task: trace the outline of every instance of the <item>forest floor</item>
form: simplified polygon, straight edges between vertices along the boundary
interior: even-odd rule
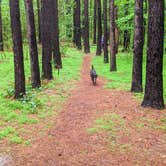
[[[120,165],[125,166],[132,166],[136,165],[145,166],[151,165],[156,166],[162,166],[166,165],[166,128],[164,127],[166,122],[166,111],[153,110],[141,108],[139,101],[132,93],[120,90],[114,90],[106,89],[102,86],[108,81],[101,77],[98,78],[97,85],[93,87],[89,77],[89,71],[93,54],[84,55],[84,59],[81,72],[81,79],[77,82],[76,87],[72,90],[71,95],[60,113],[59,112],[50,130],[43,135],[38,137],[31,146],[24,147],[20,146],[15,146],[11,147],[10,152],[6,152],[3,159],[0,155],[0,166],[5,162],[5,156],[7,161],[5,165],[30,166],[116,166]]]

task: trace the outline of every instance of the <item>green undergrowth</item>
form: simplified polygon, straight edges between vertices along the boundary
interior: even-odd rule
[[[163,115],[163,118],[155,119],[148,118],[146,117],[143,118],[143,117],[138,118],[137,121],[131,122],[129,128],[126,124],[127,121],[121,117],[122,116],[117,113],[110,113],[109,115],[108,113],[98,118],[94,121],[92,126],[89,126],[91,127],[87,129],[88,134],[93,135],[100,139],[101,138],[106,138],[109,150],[112,152],[118,151],[120,153],[124,153],[127,151],[134,150],[135,147],[132,144],[128,143],[121,143],[121,141],[120,141],[123,136],[130,137],[131,135],[131,129],[135,128],[135,129],[138,133],[145,132],[148,128],[148,131],[153,130],[159,130],[165,133],[166,133],[166,119]],[[104,133],[104,137],[102,137],[103,135]]]
[[[132,52],[119,52],[117,55],[117,72],[110,72],[110,64],[104,64],[103,61],[103,56],[94,56],[93,61],[93,63],[96,69],[98,74],[103,77],[104,77],[108,80],[105,86],[105,88],[122,90],[129,91],[130,91],[131,87],[132,73],[132,56],[133,56]],[[163,68],[164,87],[164,98],[166,101],[166,68]],[[145,76],[146,60],[144,56],[143,61],[143,87],[145,87]],[[138,98],[142,100],[143,98],[143,93],[135,93],[134,95]],[[166,64],[166,58],[164,58],[164,67]],[[146,55],[146,50],[144,50],[144,55]]]
[[[63,54],[63,69],[61,70],[59,76],[57,70],[53,70],[54,79],[50,82],[42,81],[42,87],[38,89],[32,89],[30,83],[30,65],[28,49],[27,47],[24,47],[24,59],[26,79],[26,88],[27,94],[22,99],[18,100],[13,99],[14,92],[13,88],[14,82],[14,74],[13,57],[13,53],[7,52],[1,53],[0,60],[0,64],[1,62],[0,68],[1,78],[3,78],[0,83],[0,141],[3,141],[3,139],[7,139],[9,142],[18,144],[23,143],[29,145],[31,141],[21,135],[26,131],[26,126],[33,126],[41,123],[46,119],[56,114],[62,107],[62,106],[69,96],[70,95],[70,91],[74,86],[75,81],[80,78],[80,69],[82,61],[82,57],[83,53],[65,44],[61,49]],[[41,57],[40,58],[40,69],[41,67]],[[41,50],[40,51],[39,51],[41,56]]]
[[[107,88],[113,89],[126,90],[130,90],[131,83],[132,67],[132,53],[118,53],[117,56],[117,72],[110,72],[110,65],[109,63],[105,64],[103,62],[103,56],[95,56],[94,59],[93,64],[94,64],[97,71],[99,75],[100,75],[107,78],[108,80],[107,84],[104,86]]]
[[[132,56],[133,56],[132,52],[119,52],[117,55],[117,72],[110,72],[110,64],[104,64],[103,61],[103,56],[94,56],[93,61],[93,63],[99,75],[106,78],[107,80],[106,85],[105,83],[104,87],[110,89],[114,89],[121,90],[130,91],[131,87],[132,73]],[[139,131],[145,128],[145,124],[149,124],[150,125],[149,127],[153,130],[160,130],[164,132],[166,132],[166,122],[165,118],[162,119],[158,121],[152,120],[154,119],[149,119],[143,120],[141,116],[141,120],[137,123],[135,125]],[[166,68],[163,68],[163,74],[164,82],[163,80],[164,94],[164,99],[166,102]],[[146,60],[144,56],[143,61],[143,87],[145,87],[145,76]],[[143,100],[143,93],[133,93],[134,96],[141,101]],[[164,56],[164,67],[166,64],[166,59]],[[146,55],[146,50],[144,50],[144,55]],[[95,52],[95,48],[93,48],[94,53]],[[114,145],[114,142],[112,142],[112,145]],[[97,128],[93,129],[92,130],[92,131],[96,129]]]

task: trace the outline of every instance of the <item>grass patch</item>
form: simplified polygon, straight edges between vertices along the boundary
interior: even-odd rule
[[[24,144],[30,146],[31,145],[31,141],[29,140],[28,140],[24,142]]]
[[[125,124],[123,119],[117,114],[113,114],[109,115],[107,114],[102,117],[96,120],[95,119],[95,123],[94,127],[88,129],[88,132],[91,133],[97,133],[103,131],[107,131],[112,132],[110,133],[114,135],[119,128],[120,127],[124,126],[124,124]]]
[[[88,129],[88,133],[93,134],[97,133],[100,134],[102,132],[106,132],[108,135],[108,146],[109,148],[112,152],[118,149],[121,151],[126,151],[124,150],[129,149],[129,145],[127,144],[118,144],[117,141],[117,136],[118,132],[123,130],[124,131],[126,130],[125,126],[125,122],[123,118],[119,115],[114,113],[112,114],[106,114],[102,117],[96,120],[95,119],[94,125],[93,127]]]
[[[162,118],[161,120],[160,118],[161,126],[160,124],[158,128],[166,133],[166,118]]]
[[[103,61],[103,57],[97,56],[94,57],[93,63],[99,75],[100,75],[107,78],[108,80],[107,84],[104,86],[107,88],[125,90],[130,90],[131,79],[132,67],[132,54],[130,53],[119,53],[117,56],[117,72],[109,72],[110,66],[109,64],[104,64]]]
[[[16,134],[16,130],[12,127],[6,127],[0,130],[0,140],[5,138],[12,134]]]
[[[24,115],[22,116],[21,116],[19,120],[19,124],[35,124],[39,122],[39,120],[37,119],[33,119],[27,118],[29,117]]]
[[[21,137],[17,136],[12,136],[14,137],[10,138],[10,142],[15,144],[19,144],[23,143],[23,139]]]
[[[160,121],[164,123],[166,123],[166,118],[162,118]]]
[[[136,123],[136,127],[139,129],[141,129],[145,127],[145,124],[140,122],[138,123]]]
[[[5,52],[1,54],[6,55],[0,57],[6,57],[0,60],[1,65],[0,66],[1,76],[3,79],[0,83],[0,103],[1,101],[0,108],[0,139],[7,139],[9,142],[18,144],[25,143],[26,138],[21,138],[22,131],[26,130],[26,126],[34,125],[39,124],[45,119],[54,115],[56,115],[56,111],[61,109],[64,103],[70,95],[70,90],[75,87],[73,86],[74,82],[80,78],[79,72],[81,67],[82,61],[82,57],[83,53],[67,45],[62,46],[63,52],[63,68],[60,72],[59,77],[57,70],[53,70],[53,75],[54,79],[49,82],[42,81],[42,87],[38,89],[32,89],[30,83],[30,67],[29,52],[27,47],[24,47],[24,60],[26,80],[26,88],[27,94],[22,99],[18,100],[13,100],[14,90],[13,91],[14,81],[14,77],[13,52]],[[39,50],[40,56],[39,54],[40,67],[41,69],[41,50]],[[6,127],[10,125],[12,127]]]
[[[93,63],[96,69],[98,74],[103,77],[107,78],[108,82],[106,83],[105,88],[115,89],[122,90],[130,91],[131,87],[132,73],[132,61],[133,53],[131,52],[119,52],[117,55],[117,72],[110,72],[110,64],[104,64],[103,61],[103,56],[94,56]],[[145,87],[145,76],[146,60],[145,56],[146,54],[144,49],[143,67],[143,87]],[[163,80],[164,86],[164,98],[166,101],[166,68],[163,68],[163,74],[164,82]],[[136,93],[134,94],[138,99],[142,100],[143,98],[143,93]],[[164,55],[164,67],[166,64],[166,59]]]
[[[87,129],[88,133],[93,134],[97,133],[106,132],[108,134],[109,138],[108,143],[109,143],[109,147],[111,151],[115,151],[114,150],[117,146],[116,138],[117,134],[118,131],[122,130],[125,126],[125,122],[118,114],[112,113],[114,114],[106,114],[102,117],[96,120],[95,119],[94,126],[91,128]]]
[[[160,129],[166,133],[166,125],[163,125],[159,126],[159,128]]]
[[[136,127],[139,129],[141,129],[145,127],[145,124],[148,124],[149,128],[153,130],[161,130],[166,133],[166,118],[157,119],[156,121],[156,119],[146,118],[140,118],[139,121],[141,122],[136,123]]]

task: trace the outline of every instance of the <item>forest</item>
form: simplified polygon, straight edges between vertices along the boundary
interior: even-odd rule
[[[166,32],[165,7],[166,0],[0,0],[0,72],[1,76],[0,87],[0,166],[46,166],[119,166],[139,166],[162,166],[166,165],[166,111],[165,107],[166,95],[166,40],[165,36]]]

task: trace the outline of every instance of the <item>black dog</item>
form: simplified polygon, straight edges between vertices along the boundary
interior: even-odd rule
[[[92,67],[90,71],[90,75],[93,85],[96,85],[96,81],[98,76],[95,69],[94,68],[92,64]]]

